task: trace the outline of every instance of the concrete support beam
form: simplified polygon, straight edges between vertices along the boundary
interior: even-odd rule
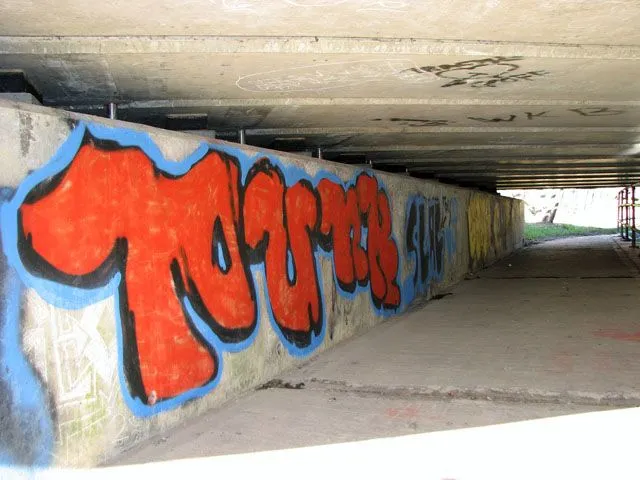
[[[420,38],[367,38],[312,36],[305,37],[277,36],[169,36],[76,36],[72,37],[54,36],[0,36],[0,54],[25,55],[85,55],[98,54],[102,55],[149,54],[228,54],[249,53],[272,54],[340,54],[379,55],[399,54],[404,55],[461,55],[474,57],[517,56],[540,58],[577,59],[635,60],[640,58],[640,46],[627,45],[623,46],[593,45],[545,44],[432,40]]]

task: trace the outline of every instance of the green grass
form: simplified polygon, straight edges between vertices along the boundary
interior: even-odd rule
[[[565,224],[533,223],[525,223],[524,235],[526,243],[537,242],[559,238],[578,236],[600,235],[613,234],[617,233],[617,228],[605,228],[587,227]]]

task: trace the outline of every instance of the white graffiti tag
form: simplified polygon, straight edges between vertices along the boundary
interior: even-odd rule
[[[244,90],[254,92],[277,92],[316,91],[354,86],[374,81],[382,81],[390,79],[401,80],[412,83],[422,83],[435,80],[435,74],[411,75],[412,70],[416,68],[412,61],[401,59],[393,59],[389,60],[371,60],[310,65],[247,75],[239,78],[235,85]]]

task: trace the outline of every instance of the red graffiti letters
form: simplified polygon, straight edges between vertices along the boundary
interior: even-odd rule
[[[317,276],[312,235],[316,228],[319,211],[312,187],[307,181],[301,181],[287,188],[279,171],[267,161],[262,161],[253,167],[248,176],[244,207],[246,241],[248,246],[256,251],[260,245],[264,250],[265,275],[274,319],[287,339],[299,346],[309,345],[311,331],[319,332],[321,325],[321,300]]]
[[[342,186],[325,179],[319,181],[318,188],[322,206],[322,214],[321,233],[332,241],[333,246],[336,277],[340,285],[345,291],[354,292],[357,282],[362,285],[370,279],[372,298],[376,306],[394,308],[400,304],[400,291],[396,281],[398,269],[398,253],[395,243],[391,237],[391,218],[390,207],[385,193],[379,191],[377,181],[374,177],[363,174],[358,177],[355,186],[350,187],[345,191]],[[366,250],[362,247],[362,226],[367,227]]]
[[[50,185],[33,191],[20,210],[25,241],[23,258],[36,254],[58,271],[68,276],[71,283],[81,284],[116,262],[124,262],[121,267],[124,278],[120,294],[126,307],[123,312],[124,334],[134,341],[124,349],[131,371],[140,371],[129,380],[142,385],[131,385],[138,395],[148,395],[155,390],[158,399],[172,397],[188,388],[206,383],[215,376],[217,368],[214,352],[204,345],[195,329],[186,321],[181,298],[186,294],[201,317],[223,338],[244,338],[253,329],[256,319],[253,289],[238,243],[240,219],[238,165],[216,153],[210,153],[181,178],[170,178],[154,171],[152,163],[139,149],[103,149],[87,143],[79,151],[71,166]],[[212,249],[215,233],[224,244],[228,257],[226,270],[216,264]]]
[[[210,150],[183,175],[172,175],[161,170],[141,149],[87,136],[66,169],[32,187],[18,210],[18,247],[22,263],[32,274],[74,287],[91,288],[106,285],[116,273],[121,274],[118,297],[122,330],[124,370],[130,393],[147,404],[168,399],[212,382],[219,373],[218,355],[203,329],[209,328],[225,345],[247,340],[255,330],[258,314],[252,264],[263,265],[270,312],[283,338],[294,348],[311,348],[319,342],[323,323],[323,304],[316,252],[318,243],[332,252],[336,278],[342,290],[353,293],[357,286],[370,285],[371,298],[378,309],[395,309],[401,305],[398,283],[398,250],[392,237],[390,203],[375,177],[362,172],[351,187],[324,178],[315,186],[304,178],[288,184],[284,171],[266,159],[254,163],[242,185],[239,159],[220,152]]]
[[[359,175],[356,185],[360,212],[367,220],[368,233],[367,238],[367,249],[372,297],[375,304],[379,307],[393,307],[400,304],[400,290],[395,279],[398,269],[398,258],[397,247],[391,237],[391,219],[390,206],[386,195],[378,190],[377,180],[367,175]]]
[[[322,208],[322,217],[321,232],[328,240],[328,245],[333,244],[334,258],[334,267],[337,280],[342,288],[346,291],[351,292],[355,291],[356,283],[365,284],[368,277],[368,268],[366,250],[360,245],[362,236],[362,224],[357,195],[355,187],[350,187],[345,192],[342,186],[323,178],[319,183],[317,188],[320,196]]]

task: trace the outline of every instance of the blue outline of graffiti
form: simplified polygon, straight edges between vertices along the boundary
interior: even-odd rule
[[[209,344],[215,348],[218,356],[218,368],[216,377],[203,386],[194,388],[176,396],[153,405],[147,405],[130,394],[126,384],[123,359],[124,351],[122,325],[118,287],[122,278],[121,273],[117,271],[105,286],[93,289],[86,289],[73,287],[37,277],[28,272],[20,260],[17,248],[17,211],[31,189],[44,180],[58,173],[68,166],[76,155],[87,130],[96,138],[115,141],[124,147],[130,146],[140,148],[158,168],[173,175],[183,175],[210,150],[206,144],[200,145],[195,151],[180,162],[173,162],[166,160],[156,145],[146,133],[106,127],[95,124],[87,125],[79,124],[51,160],[46,165],[29,175],[22,183],[11,201],[3,206],[0,216],[5,227],[3,231],[3,246],[9,262],[18,272],[23,282],[28,286],[37,290],[46,301],[58,307],[70,309],[78,309],[113,296],[115,304],[116,325],[118,344],[118,369],[121,388],[126,404],[135,415],[144,417],[174,408],[191,399],[201,397],[216,387],[220,380],[223,369],[223,353],[227,351],[234,352],[244,349],[252,343],[258,332],[258,324],[250,337],[236,344],[225,344],[207,327],[205,322],[196,315],[188,300],[183,297],[182,302],[190,315],[192,324]]]
[[[0,357],[0,368],[6,369],[5,378],[10,386],[19,384],[19,388],[11,388],[13,406],[18,412],[28,410],[34,413],[39,419],[39,429],[41,442],[34,446],[37,451],[37,456],[34,460],[34,466],[46,466],[50,465],[53,446],[53,422],[50,416],[44,391],[22,349],[22,344],[20,328],[20,306],[22,295],[22,285],[15,270],[8,264],[4,280],[5,284],[2,293],[5,300],[5,311],[0,312],[4,317],[4,324],[0,334],[0,341],[3,353]],[[11,464],[16,463],[10,455],[0,451],[0,464]],[[4,232],[4,224],[0,230]]]
[[[116,306],[115,310],[118,345],[118,369],[121,388],[126,404],[135,415],[144,417],[175,408],[187,401],[207,394],[218,385],[223,371],[223,352],[238,352],[247,348],[254,342],[259,330],[261,306],[257,280],[260,273],[270,324],[291,356],[305,356],[315,351],[324,339],[326,330],[326,312],[322,312],[322,327],[320,333],[312,336],[310,344],[302,348],[287,340],[275,321],[265,277],[264,262],[250,266],[254,283],[257,318],[256,327],[248,338],[238,343],[224,343],[197,314],[187,298],[181,299],[193,325],[218,354],[218,369],[216,377],[203,386],[194,388],[152,406],[143,404],[140,399],[132,397],[126,385],[126,377],[124,371],[122,325],[118,287],[122,279],[121,272],[116,272],[106,285],[92,289],[77,288],[34,276],[22,264],[18,251],[17,213],[26,196],[35,186],[66,168],[75,158],[86,132],[98,139],[115,141],[124,147],[136,147],[141,149],[157,168],[174,176],[184,175],[211,150],[230,154],[239,160],[242,186],[246,186],[246,177],[252,165],[260,159],[266,158],[283,173],[287,187],[305,178],[316,188],[319,181],[326,178],[348,188],[364,170],[357,171],[349,182],[345,183],[333,174],[319,173],[312,178],[301,168],[291,165],[284,166],[279,158],[266,152],[249,155],[240,148],[227,145],[203,142],[190,154],[178,162],[167,160],[150,136],[144,132],[80,122],[48,163],[26,177],[17,190],[12,200],[1,207],[0,219],[5,226],[2,232],[3,245],[9,264],[13,266],[24,283],[37,291],[48,302],[55,306],[70,309],[78,309],[113,296]],[[322,303],[324,299],[324,288],[321,276],[320,256],[331,253],[317,247],[314,253],[316,264],[316,274]],[[343,291],[337,282],[334,269],[334,281],[343,295],[351,299],[370,285],[357,286],[353,293]],[[401,309],[377,309],[371,300],[374,311],[383,316],[391,315]],[[376,176],[379,191],[385,187]]]
[[[450,215],[448,228],[445,229],[445,247],[447,250],[449,258],[453,257],[456,252],[457,245],[456,240],[456,229],[458,222],[458,203],[456,198],[452,197],[445,199],[445,206],[448,206]]]
[[[406,251],[406,241],[404,246],[407,264],[413,264],[413,268],[403,284],[402,291],[403,304],[405,307],[414,300],[416,296],[428,293],[429,286],[434,281],[438,282],[443,280],[446,264],[446,258],[442,258],[442,271],[436,272],[436,259],[431,251],[430,216],[430,207],[438,203],[441,207],[441,217],[446,214],[449,209],[449,217],[443,229],[436,234],[442,235],[444,243],[444,249],[450,259],[456,252],[456,247],[457,203],[456,198],[436,197],[427,199],[421,194],[409,196],[406,204],[405,233],[405,239],[409,229],[409,213],[412,205],[416,204],[416,213],[420,211],[420,206],[424,205],[424,218],[418,214],[415,221],[423,223],[425,232],[424,245],[418,246],[418,228],[414,229],[413,235],[414,245],[422,249],[429,254],[427,276],[424,283],[421,279],[421,267],[417,251]],[[416,274],[418,278],[417,283],[413,282]]]

